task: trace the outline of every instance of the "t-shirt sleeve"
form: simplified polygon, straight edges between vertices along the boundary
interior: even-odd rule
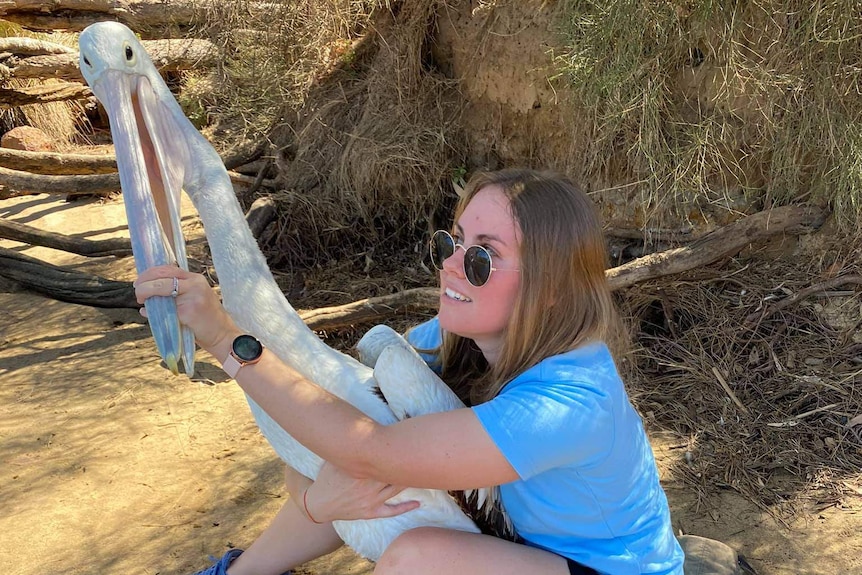
[[[613,444],[615,430],[608,397],[602,390],[588,382],[572,381],[525,381],[505,389],[502,393],[490,401],[474,407],[474,412],[494,442],[522,479],[528,479],[549,469],[578,462],[582,466],[597,464],[604,460]]]

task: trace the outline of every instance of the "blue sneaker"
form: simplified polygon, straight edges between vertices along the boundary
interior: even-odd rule
[[[231,562],[243,552],[241,549],[231,549],[223,555],[221,559],[208,568],[193,574],[196,575],[226,575],[226,572]]]

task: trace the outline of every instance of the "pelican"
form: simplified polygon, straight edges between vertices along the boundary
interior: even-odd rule
[[[413,415],[450,408],[453,393],[442,406],[410,404],[417,399],[406,396],[398,388],[408,382],[445,392],[449,390],[406,343],[389,345],[401,337],[392,332],[366,342],[378,367],[374,369],[325,345],[303,322],[279,289],[257,244],[246,223],[224,165],[214,149],[185,116],[132,30],[117,22],[100,22],[87,27],[79,36],[80,66],[83,76],[108,113],[136,264],[139,272],[155,265],[174,263],[184,267],[187,263],[179,216],[180,189],[186,190],[203,223],[218,276],[225,308],[240,328],[258,337],[264,345],[307,378],[350,403],[381,424],[393,424],[399,418],[374,389],[385,389],[389,402],[401,405],[401,413]],[[480,531],[447,492],[437,490],[407,489],[390,501],[419,500],[420,507],[397,517],[360,521],[336,521],[333,526],[344,542],[364,557],[376,561],[389,544],[402,532],[420,526],[434,526],[476,533]],[[151,298],[146,305],[158,351],[175,374],[181,356],[187,374],[193,373],[194,337],[179,324],[172,298]],[[322,459],[295,440],[246,395],[252,413],[260,429],[282,461],[313,480],[322,465]],[[372,345],[371,341],[386,341],[385,345]]]

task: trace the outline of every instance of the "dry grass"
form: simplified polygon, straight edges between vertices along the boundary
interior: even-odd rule
[[[683,280],[650,282],[625,291],[621,300],[633,327],[636,344],[628,361],[633,400],[648,422],[688,438],[673,473],[696,489],[705,501],[719,489],[734,489],[780,518],[787,519],[804,507],[841,504],[843,493],[862,487],[862,424],[848,425],[861,412],[858,385],[862,380],[862,337],[859,330],[862,295],[852,284],[846,291],[832,290],[811,297],[758,321],[766,309],[784,298],[824,279],[824,273],[830,277],[858,273],[859,251],[835,249],[832,262],[790,264],[762,259],[734,260],[722,268],[705,269]]]
[[[637,185],[644,225],[659,226],[668,215],[695,221],[702,206],[715,203],[732,212],[743,197],[761,205],[806,200],[831,203],[844,229],[859,229],[862,202],[862,100],[858,94],[862,80],[862,21],[858,17],[858,3],[852,0],[835,0],[802,5],[788,0],[670,2],[625,0],[617,2],[564,2],[560,24],[566,46],[556,57],[561,73],[568,78],[584,110],[579,131],[588,142],[583,170],[586,181]]]
[[[334,0],[270,3],[265,11],[252,9],[252,3],[245,0],[228,1],[206,5],[208,28],[196,32],[207,36],[218,45],[224,57],[221,67],[208,74],[190,74],[182,91],[183,105],[203,108],[208,125],[222,126],[235,139],[250,139],[266,135],[285,108],[298,108],[304,103],[312,86],[347,55],[353,43],[364,34],[374,9],[380,2],[373,0]]]

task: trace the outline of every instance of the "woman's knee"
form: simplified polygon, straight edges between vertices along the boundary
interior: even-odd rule
[[[419,573],[423,566],[427,566],[429,558],[445,548],[445,529],[429,527],[420,527],[405,532],[398,536],[386,549],[377,563],[374,571],[375,575],[391,575],[399,573]]]

